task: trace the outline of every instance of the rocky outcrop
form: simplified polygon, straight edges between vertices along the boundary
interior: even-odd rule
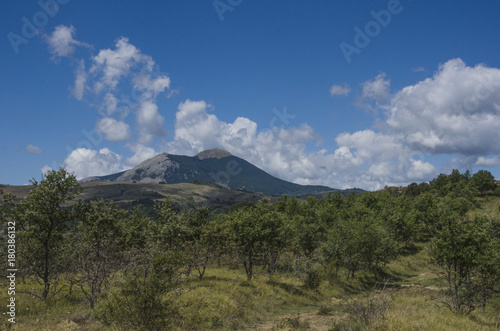
[[[168,154],[164,153],[156,156],[150,159],[144,161],[135,167],[125,172],[120,176],[116,178],[116,182],[130,182],[137,181],[135,182],[154,183],[159,183],[165,181],[165,175],[167,172],[174,173],[179,170],[179,164],[169,159]]]

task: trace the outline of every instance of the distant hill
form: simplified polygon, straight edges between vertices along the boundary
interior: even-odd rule
[[[227,209],[236,204],[252,202],[257,202],[265,197],[269,198],[273,203],[278,198],[258,193],[246,192],[226,189],[215,185],[210,186],[199,184],[190,183],[168,184],[138,183],[108,182],[92,182],[81,184],[83,190],[76,200],[90,201],[102,199],[111,201],[120,208],[129,209],[139,206],[145,211],[152,214],[154,210],[154,203],[169,197],[176,203],[184,208],[206,206],[216,209]],[[18,186],[10,185],[0,185],[0,189],[7,193],[12,193],[18,197],[23,198],[27,196],[32,187],[31,185]],[[75,202],[71,201],[66,205],[71,205]]]
[[[277,178],[260,169],[243,159],[232,155],[226,151],[218,149],[212,149],[200,153],[193,157],[163,153],[144,161],[135,167],[129,170],[105,176],[91,177],[83,179],[81,183],[98,182],[126,182],[166,184],[191,183],[195,182],[204,183],[214,183],[230,189],[280,196],[285,194],[297,196],[306,195],[321,195],[325,192],[333,192],[342,191],[319,185],[301,185],[285,181]]]

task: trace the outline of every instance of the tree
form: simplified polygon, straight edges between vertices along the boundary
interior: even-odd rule
[[[245,269],[247,276],[247,280],[251,280],[254,274],[253,269],[254,265],[259,261],[265,261],[265,263],[271,263],[269,271],[271,277],[275,267],[275,262],[285,246],[281,241],[280,234],[281,236],[282,217],[272,210],[272,206],[264,199],[259,202],[254,208],[249,208],[239,209],[235,212],[229,214],[228,219],[229,241],[237,254]]]
[[[485,296],[479,299],[481,293],[484,293],[485,283],[481,284],[480,279],[491,275],[491,267],[490,263],[493,259],[491,247],[491,242],[486,232],[485,217],[475,217],[472,221],[462,217],[457,217],[456,214],[448,214],[446,222],[442,230],[435,238],[431,252],[431,261],[441,267],[448,285],[448,289],[450,298],[441,302],[450,308],[455,313],[472,311],[477,303],[485,300]]]
[[[57,171],[51,170],[43,177],[40,183],[34,179],[30,181],[33,187],[26,197],[16,208],[15,215],[20,225],[19,238],[20,256],[19,261],[23,263],[22,269],[36,276],[44,288],[39,298],[46,300],[52,290],[54,294],[57,283],[58,273],[63,267],[60,258],[64,239],[69,229],[68,225],[72,218],[70,209],[64,206],[65,203],[77,197],[82,190],[74,175],[67,172],[63,167]]]
[[[481,195],[484,195],[486,191],[487,191],[495,189],[496,185],[494,176],[488,171],[482,170],[480,170],[470,178],[473,186],[474,187],[479,191]]]
[[[112,276],[119,270],[123,262],[124,248],[124,238],[119,225],[119,220],[127,218],[126,212],[117,208],[110,202],[101,200],[88,203],[77,203],[74,208],[75,217],[78,222],[77,227],[73,230],[74,244],[73,252],[74,262],[74,270],[81,290],[87,299],[91,309],[95,309],[95,304],[101,296],[103,287],[107,287]]]

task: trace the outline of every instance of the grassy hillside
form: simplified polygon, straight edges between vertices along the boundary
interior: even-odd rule
[[[72,208],[50,205],[58,186],[48,180],[22,205],[0,204],[0,218],[17,222],[16,242],[19,271],[16,275],[16,325],[1,320],[0,328],[11,330],[368,330],[500,330],[500,198],[495,186],[453,171],[451,176],[444,175],[431,183],[412,184],[407,187],[357,195],[328,195],[319,199],[312,197],[304,201],[293,197],[282,197],[271,202],[265,199],[253,204],[263,196],[208,186],[189,184],[86,183],[80,200],[114,199],[114,203],[96,202],[75,203]],[[115,205],[129,207],[146,200],[152,202],[161,200],[153,215],[122,210]],[[236,206],[220,213],[212,213],[205,208],[180,208],[175,202],[191,205]],[[51,228],[52,213],[61,210],[60,226]],[[3,187],[23,197],[29,187]],[[3,268],[0,287],[8,289],[7,268]],[[53,230],[59,235],[51,238],[53,246],[43,246]],[[7,302],[11,296],[5,291],[0,291],[0,301]],[[45,266],[50,266],[51,278],[41,278]],[[5,253],[7,237],[3,234],[1,244]],[[2,234],[8,233],[4,221]],[[48,174],[53,179],[58,173]]]
[[[261,269],[256,279],[246,282],[243,270],[228,268],[211,268],[202,281],[192,279],[175,292],[170,293],[170,298],[178,308],[183,321],[177,330],[341,330],[343,326],[349,325],[356,329],[356,318],[363,318],[361,313],[353,314],[355,304],[365,304],[368,298],[379,298],[383,280],[390,277],[385,292],[385,318],[374,319],[371,329],[378,327],[385,330],[500,330],[500,297],[495,298],[484,312],[477,310],[471,315],[456,315],[445,308],[440,307],[436,299],[444,292],[445,283],[438,277],[438,272],[428,264],[427,244],[418,245],[415,252],[390,263],[379,277],[364,273],[355,279],[347,280],[343,277],[323,282],[317,290],[307,290],[299,279],[291,275],[279,275],[271,283]],[[18,322],[11,330],[120,330],[102,324],[88,311],[80,294],[76,291],[66,298],[45,303],[33,299],[27,294],[17,295]],[[30,282],[18,286],[20,290],[28,291],[36,284]],[[0,296],[2,302],[9,300],[3,290]],[[1,287],[7,285],[2,279]]]

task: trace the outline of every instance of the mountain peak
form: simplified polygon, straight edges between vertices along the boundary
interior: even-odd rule
[[[232,156],[232,154],[226,151],[221,149],[216,148],[214,149],[206,150],[199,153],[195,155],[195,157],[201,160],[209,158],[214,158],[219,159],[227,157]]]

